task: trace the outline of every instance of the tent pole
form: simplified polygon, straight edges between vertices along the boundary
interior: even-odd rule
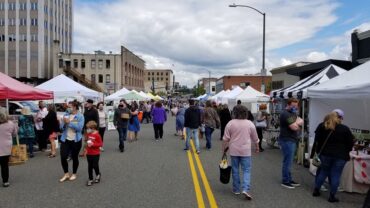
[[[9,115],[9,99],[6,99],[6,106],[7,112]]]

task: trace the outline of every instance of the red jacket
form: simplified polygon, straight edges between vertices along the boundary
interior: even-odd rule
[[[91,141],[92,142],[92,146],[89,147],[87,144],[86,148],[86,154],[89,155],[99,155],[100,153],[100,147],[102,147],[103,143],[100,135],[98,131],[94,132],[96,133],[91,133],[87,134],[87,141]]]

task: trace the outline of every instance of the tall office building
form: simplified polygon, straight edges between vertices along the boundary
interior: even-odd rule
[[[0,71],[12,77],[29,82],[38,82],[52,77],[53,61],[52,49],[54,40],[60,41],[60,52],[67,53],[71,53],[72,49],[72,41],[73,19],[72,12],[73,4],[73,0],[0,0]]]

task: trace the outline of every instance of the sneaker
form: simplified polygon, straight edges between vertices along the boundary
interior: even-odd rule
[[[77,177],[76,174],[72,174],[69,178],[70,181],[72,181],[76,180]]]
[[[68,173],[64,175],[59,181],[59,182],[63,182],[70,178],[70,175]]]
[[[332,203],[339,202],[339,199],[334,196],[331,195],[328,199],[328,201]]]
[[[100,174],[98,175],[97,175],[94,181],[94,183],[99,183],[101,179],[101,174]]]
[[[300,184],[296,182],[293,181],[293,180],[289,183],[293,186],[296,187],[300,186]]]
[[[184,148],[184,151],[188,151],[190,149],[188,148]]]
[[[160,139],[155,139],[156,142],[160,141],[158,140]]]
[[[3,187],[9,187],[10,185],[10,183],[9,182],[5,182],[4,184],[3,182]]]
[[[321,195],[320,190],[315,188],[312,195],[315,197],[317,197]]]
[[[344,192],[344,189],[340,187],[339,186],[337,191],[340,192]]]
[[[240,195],[241,194],[240,191],[232,191],[232,193],[236,195]]]
[[[86,185],[88,186],[92,186],[93,185],[93,181],[92,180],[88,180]]]
[[[244,191],[242,192],[246,199],[248,200],[252,200],[252,196],[247,192]]]
[[[282,183],[281,186],[282,186],[289,189],[294,189],[295,187],[290,183]]]
[[[195,152],[198,154],[200,154],[200,151],[198,150]]]
[[[29,158],[33,158],[34,156],[35,155],[31,154],[30,153]]]

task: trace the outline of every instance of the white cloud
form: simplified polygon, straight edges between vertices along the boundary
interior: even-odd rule
[[[224,1],[204,0],[200,1],[192,0],[173,1],[169,0],[159,0],[155,1],[143,0],[126,0],[109,2],[93,3],[86,1],[76,3],[74,17],[74,52],[91,52],[99,49],[109,51],[119,52],[121,44],[142,57],[147,62],[147,66],[156,67],[172,66],[180,82],[191,86],[195,84],[197,79],[207,74],[198,72],[203,68],[211,70],[213,75],[218,76],[226,74],[250,74],[259,72],[261,68],[262,38],[262,16],[254,11],[246,8],[231,8],[227,6],[235,1],[228,0]],[[331,0],[294,1],[286,0],[270,0],[262,1],[252,0],[247,3],[266,13],[266,55],[271,49],[276,49],[311,38],[322,28],[331,24],[337,19],[334,12],[338,5]],[[266,68],[280,64],[280,58],[276,59],[266,56]],[[246,3],[236,1],[235,3]]]
[[[309,53],[306,59],[307,61],[312,62],[317,62],[322,61],[328,59],[328,55],[326,53],[322,52],[318,52],[314,51],[314,52]]]

